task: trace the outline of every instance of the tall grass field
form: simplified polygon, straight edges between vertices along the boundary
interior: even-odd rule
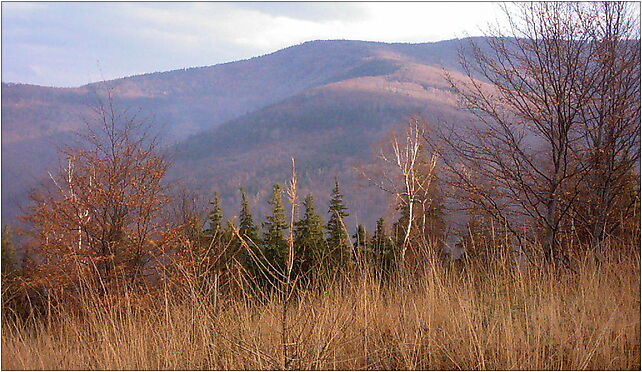
[[[398,279],[382,280],[366,270],[355,269],[350,273],[309,289],[302,288],[290,299],[276,294],[259,298],[241,288],[228,295],[194,290],[183,294],[161,289],[145,296],[129,293],[112,298],[85,291],[77,300],[75,307],[51,305],[43,316],[26,318],[6,317],[2,325],[2,369],[109,369],[114,370],[237,369],[348,369],[355,370],[426,369],[635,370],[640,370],[640,262],[638,258],[599,263],[588,259],[578,264],[574,272],[495,264],[452,267],[440,264],[428,265],[422,274]]]

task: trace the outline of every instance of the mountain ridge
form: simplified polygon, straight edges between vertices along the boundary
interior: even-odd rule
[[[465,40],[481,39],[481,37],[467,37],[465,38],[457,38],[428,42],[420,42],[416,43],[410,42],[387,42],[366,40],[344,39],[318,39],[305,41],[301,43],[282,48],[275,51],[251,57],[208,65],[186,67],[169,70],[148,72],[130,75],[109,79],[91,82],[86,84],[70,86],[58,86],[6,81],[2,81],[1,84],[11,86],[22,85],[41,88],[68,89],[76,89],[116,81],[159,74],[165,74],[174,72],[194,70],[226,65],[241,62],[250,61],[268,56],[291,49],[307,45],[329,43],[357,43],[377,45],[394,46],[408,46],[413,47],[449,43],[456,43]]]
[[[189,177],[197,184],[215,184],[216,175],[202,169],[206,166],[185,155],[190,138],[201,138],[200,146],[190,146],[198,151],[203,162],[220,162],[223,172],[218,176],[249,182],[254,181],[237,173],[264,174],[261,170],[250,170],[256,161],[233,159],[240,145],[262,160],[263,165],[275,171],[274,178],[282,177],[284,159],[268,161],[267,151],[282,151],[274,144],[283,142],[282,134],[292,134],[291,142],[305,139],[312,144],[295,152],[310,165],[311,172],[333,169],[343,177],[348,177],[345,170],[351,161],[366,161],[370,148],[391,126],[410,114],[420,112],[452,116],[455,103],[443,81],[442,70],[455,65],[464,38],[428,43],[393,43],[341,40],[323,40],[311,41],[245,60],[214,65],[138,75],[72,88],[58,88],[2,83],[3,178],[14,181],[2,190],[3,205],[25,199],[28,187],[53,164],[54,148],[43,143],[62,143],[82,124],[77,118],[86,114],[99,88],[109,86],[118,105],[139,108],[143,113],[161,118],[167,126],[168,145],[177,150],[179,163],[175,168],[187,167],[194,172],[203,171],[207,176]],[[355,134],[364,131],[363,143],[352,143],[345,133]],[[235,203],[231,190],[239,185],[227,185],[227,207]],[[336,141],[336,155],[328,154],[328,141]],[[3,208],[3,217],[13,217],[16,213]],[[269,182],[267,174],[256,178],[255,182]],[[268,140],[251,142],[249,138],[263,138]],[[206,195],[213,191],[211,187],[202,190]],[[310,137],[311,132],[317,133],[320,140]],[[202,138],[212,139],[208,145]]]

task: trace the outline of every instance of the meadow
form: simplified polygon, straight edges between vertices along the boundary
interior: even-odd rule
[[[307,289],[303,287],[291,298],[285,299],[277,293],[258,299],[241,287],[226,295],[212,287],[207,297],[195,289],[181,293],[166,289],[143,295],[128,293],[117,297],[99,296],[88,290],[77,299],[75,307],[50,305],[44,316],[20,320],[4,320],[2,332],[2,369],[109,369],[113,370],[164,369],[352,369],[356,370],[423,369],[640,370],[640,261],[638,256],[624,259],[611,258],[601,263],[588,258],[578,262],[574,272],[562,269],[540,269],[530,265],[521,267],[504,263],[461,265],[427,264],[422,273],[402,279],[382,280],[369,270],[355,268],[350,273]]]

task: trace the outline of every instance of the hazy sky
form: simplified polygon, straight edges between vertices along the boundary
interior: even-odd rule
[[[2,2],[2,81],[55,86],[78,86],[91,82],[143,73],[214,64],[247,58],[272,52],[288,46],[315,39],[349,39],[394,42],[428,42],[476,35],[499,15],[499,6],[494,3],[247,3],[87,3],[79,2],[57,3]]]

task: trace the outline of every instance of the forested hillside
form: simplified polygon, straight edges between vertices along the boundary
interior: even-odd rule
[[[107,87],[112,90],[116,105],[133,111],[153,124],[167,145],[175,144],[178,162],[172,170],[173,175],[188,179],[205,194],[219,187],[223,193],[225,206],[237,205],[238,186],[246,186],[251,191],[286,176],[283,165],[288,163],[290,154],[301,158],[302,170],[312,178],[304,186],[316,184],[314,174],[345,179],[348,191],[358,178],[351,168],[355,159],[368,159],[371,152],[370,145],[395,123],[412,113],[421,112],[445,117],[454,111],[454,101],[445,87],[441,67],[456,68],[457,53],[462,41],[457,40],[422,44],[394,44],[339,40],[309,42],[253,59],[212,66],[141,75],[75,88],[56,88],[2,83],[2,141],[3,161],[2,216],[12,221],[21,206],[26,205],[28,192],[57,161],[56,148],[70,140],[72,131],[81,129]],[[349,192],[348,198],[361,216],[380,206],[381,197],[370,195],[360,199]]]

